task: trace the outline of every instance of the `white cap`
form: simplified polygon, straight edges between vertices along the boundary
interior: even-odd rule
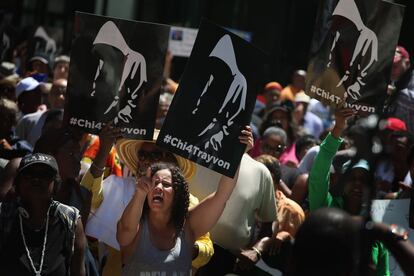
[[[33,90],[39,86],[40,84],[38,81],[31,77],[28,77],[23,79],[17,84],[16,89],[16,98],[17,98],[24,92]]]
[[[311,98],[308,95],[307,96],[303,90],[299,92],[298,92],[295,97],[295,102],[298,102],[309,103]]]

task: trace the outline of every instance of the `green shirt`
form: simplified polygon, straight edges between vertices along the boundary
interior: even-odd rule
[[[330,168],[334,157],[343,139],[336,139],[329,133],[325,140],[321,143],[319,152],[315,158],[312,168],[309,175],[309,196],[310,211],[313,211],[319,208],[326,207],[332,207],[343,208],[344,202],[343,197],[334,197],[329,193],[330,173]],[[389,268],[389,263],[388,250],[379,242],[375,242],[372,248],[372,259],[377,268],[377,275],[382,276],[386,275],[386,276],[390,275]]]

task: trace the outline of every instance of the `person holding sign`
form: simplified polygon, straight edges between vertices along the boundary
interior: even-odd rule
[[[106,244],[108,251],[108,257],[103,270],[103,276],[121,275],[122,271],[122,264],[119,244],[116,242],[116,225],[129,200],[133,196],[135,189],[135,177],[118,177],[111,175],[103,180],[103,173],[106,160],[109,153],[116,138],[120,137],[120,130],[109,124],[102,129],[100,136],[100,144],[98,152],[90,168],[83,177],[81,185],[92,192],[92,208],[97,210],[89,220],[86,230],[87,235],[94,237]],[[128,169],[132,174],[138,177],[145,176],[147,169],[153,164],[157,162],[171,163],[179,167],[186,180],[191,179],[195,172],[195,165],[188,160],[161,149],[155,143],[159,132],[156,128],[152,141],[125,139],[118,140],[116,144],[116,150],[120,160]],[[196,240],[193,246],[192,260],[192,266],[196,269],[206,264],[210,259],[214,252],[212,243],[208,233]],[[190,194],[189,203],[190,208],[198,204],[198,199]]]
[[[346,126],[346,119],[355,115],[357,112],[347,108],[339,108],[335,113],[335,124],[332,130],[321,144],[319,152],[316,157],[312,168],[309,175],[309,203],[311,212],[323,207],[338,207],[343,209],[352,215],[360,215],[362,209],[364,190],[369,180],[369,165],[366,160],[361,159],[351,168],[351,177],[350,181],[346,183],[344,190],[343,196],[337,197],[333,197],[329,192],[329,178],[332,161],[337,151],[343,140],[340,136]],[[384,247],[382,243],[376,242],[372,248],[372,260],[377,268],[376,275],[389,275],[388,252]],[[347,170],[351,163],[350,161],[344,164],[343,171]]]
[[[117,232],[117,239],[121,247],[124,264],[123,275],[135,275],[140,272],[165,272],[169,273],[176,272],[182,275],[190,275],[191,261],[190,250],[196,238],[208,232],[215,224],[221,215],[238,179],[238,171],[234,179],[225,176],[221,177],[217,191],[206,198],[196,206],[187,212],[189,198],[188,185],[179,169],[175,166],[164,163],[159,163],[151,166],[146,175],[138,178],[136,183],[135,192],[118,223]],[[253,144],[252,132],[247,127],[239,138],[241,143],[246,145],[249,150]]]

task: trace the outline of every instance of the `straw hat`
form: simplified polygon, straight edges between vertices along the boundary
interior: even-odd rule
[[[122,163],[124,163],[136,176],[137,172],[137,165],[139,161],[138,153],[143,143],[155,143],[159,134],[159,130],[155,129],[152,141],[146,140],[135,140],[123,138],[117,141],[116,145],[115,145],[117,153]],[[190,181],[196,173],[196,164],[189,160],[175,154],[174,155],[186,181]]]

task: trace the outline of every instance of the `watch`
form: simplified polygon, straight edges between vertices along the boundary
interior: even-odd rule
[[[407,240],[409,236],[409,232],[404,228],[400,226],[395,224],[391,224],[388,231],[392,238],[397,241],[402,240]]]

